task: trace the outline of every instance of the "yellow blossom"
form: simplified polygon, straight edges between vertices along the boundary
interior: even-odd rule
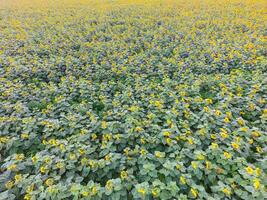
[[[54,139],[50,139],[48,142],[48,144],[56,146],[58,145],[58,141],[53,138]]]
[[[255,105],[252,103],[250,103],[248,107],[250,111],[256,110],[255,109]]]
[[[134,106],[134,105],[130,107],[129,106],[129,111],[134,112],[134,111],[138,111],[139,107],[138,106]]]
[[[108,190],[112,190],[113,186],[111,179],[110,181],[109,179],[106,183],[105,188]]]
[[[192,138],[188,138],[187,140],[190,145],[193,145],[194,143]]]
[[[157,158],[161,158],[162,156],[161,152],[157,151],[156,150],[154,154]]]
[[[209,110],[209,108],[205,106],[204,109],[203,107],[204,112],[208,112]]]
[[[211,143],[211,148],[214,150],[218,148],[218,144],[216,143]]]
[[[228,134],[225,132],[220,132],[220,134],[223,140],[224,139],[228,137]]]
[[[239,143],[241,140],[241,138],[239,137],[235,137],[234,140],[235,141]]]
[[[59,162],[57,163],[56,164],[56,168],[59,169],[63,168],[64,164],[63,166],[63,163]]]
[[[145,149],[141,149],[140,152],[141,155],[145,155],[146,153]]]
[[[215,140],[216,138],[216,134],[211,134],[210,137],[211,139]]]
[[[227,111],[226,114],[228,118],[231,118],[232,116],[231,112]]]
[[[9,137],[0,137],[0,144],[3,143],[7,143],[9,139]]]
[[[5,187],[8,189],[11,189],[13,187],[14,183],[13,181],[9,181],[5,183]]]
[[[161,102],[159,101],[155,101],[154,104],[157,108],[161,108],[162,106]]]
[[[224,120],[225,123],[229,123],[229,121],[230,121],[228,117],[225,117]]]
[[[85,135],[86,131],[85,129],[81,129],[80,132],[81,135]]]
[[[260,176],[261,171],[260,168],[257,167],[255,170],[255,172],[256,176]]]
[[[170,132],[166,131],[165,131],[161,134],[165,137],[169,137],[170,136]]]
[[[119,141],[121,136],[120,134],[116,134],[115,136],[114,134],[114,139],[117,141]]]
[[[256,150],[258,153],[262,153],[262,148],[260,146],[256,146]]]
[[[81,192],[82,196],[87,197],[89,196],[89,192],[87,191],[83,191]]]
[[[211,162],[207,161],[204,163],[206,164],[206,168],[207,170],[210,169],[211,164],[209,163]]]
[[[30,136],[26,133],[22,133],[24,134],[21,134],[21,138],[24,139],[28,139],[29,137]]]
[[[84,154],[84,150],[80,148],[81,149],[78,149],[79,154],[82,155]]]
[[[94,132],[91,136],[92,140],[93,140],[97,139],[97,136]]]
[[[247,128],[246,127],[242,127],[241,126],[240,131],[245,132],[247,131]]]
[[[224,153],[223,153],[225,158],[228,159],[232,158],[231,157],[231,154],[225,151]]]
[[[192,189],[191,187],[190,192],[194,199],[195,198],[196,198],[198,194],[197,190],[193,188]]]
[[[198,134],[204,136],[205,134],[205,128],[201,128],[198,132]]]
[[[50,186],[53,185],[54,182],[52,178],[50,178],[46,180],[45,183],[46,186]]]
[[[108,155],[106,155],[105,158],[106,161],[110,161],[110,156]]]
[[[107,127],[107,122],[106,121],[102,121],[101,123],[101,127],[102,129],[106,129]]]
[[[15,160],[21,160],[25,157],[24,156],[23,154],[15,154]]]
[[[137,132],[141,132],[142,130],[142,128],[138,126],[135,128],[136,133]]]
[[[252,173],[253,175],[253,169],[252,168],[248,166],[248,167],[245,168],[246,172],[251,175]]]
[[[92,195],[96,195],[97,194],[97,190],[96,186],[93,186],[92,189]]]
[[[252,137],[254,137],[255,138],[260,136],[260,133],[257,131],[252,131],[251,135],[252,133]]]
[[[145,139],[143,138],[140,139],[141,144],[145,144]]]
[[[22,175],[20,174],[16,174],[14,178],[16,183],[17,183],[22,179]]]
[[[226,188],[223,188],[222,191],[225,195],[230,196],[231,195],[231,191]]]
[[[151,193],[153,197],[157,197],[158,195],[158,190],[155,188],[153,188],[151,192]]]
[[[220,132],[222,133],[226,133],[227,135],[227,130],[223,129],[225,128],[220,128]]]
[[[206,158],[201,154],[197,154],[196,157],[196,159],[200,160],[204,160]]]
[[[31,198],[30,194],[25,194],[23,199],[26,200],[31,200]]]
[[[220,116],[221,114],[222,113],[218,110],[215,110],[214,114],[217,116]]]
[[[192,160],[191,165],[193,169],[197,169],[197,163],[193,161]]]
[[[234,150],[238,150],[239,149],[239,145],[237,143],[233,142],[232,141],[231,145]]]
[[[166,144],[169,145],[171,144],[171,139],[170,138],[166,138]]]
[[[74,153],[70,153],[69,156],[70,161],[71,160],[75,160],[76,159],[76,155]]]
[[[238,117],[237,122],[240,126],[244,126],[244,122],[240,117],[239,119]]]
[[[65,150],[65,148],[64,144],[60,144],[59,147],[61,151]]]
[[[206,103],[208,104],[212,104],[212,99],[205,99]]]
[[[8,170],[12,171],[16,169],[17,165],[16,164],[12,164],[8,166],[7,165],[7,170]]]
[[[81,165],[83,166],[87,165],[88,161],[88,159],[84,157],[84,158],[81,159]]]
[[[255,190],[258,190],[260,186],[260,181],[259,180],[255,178],[254,180],[253,178],[253,186]]]
[[[145,191],[144,188],[138,188],[137,191],[139,194],[144,195],[145,195]]]
[[[127,178],[128,176],[128,175],[127,171],[121,171],[120,174],[120,176],[122,180]]]
[[[31,193],[32,192],[34,188],[34,184],[31,184],[31,185],[27,187],[26,191],[27,193]]]
[[[44,160],[47,165],[51,160],[49,157],[46,157]]]
[[[41,173],[46,173],[47,171],[46,167],[45,166],[41,166],[39,170]]]
[[[179,181],[182,185],[186,184],[186,181],[184,177],[182,176],[180,176]]]
[[[253,139],[249,139],[248,142],[249,144],[253,144],[254,140],[253,142]]]
[[[180,170],[181,169],[181,165],[180,164],[176,164],[176,166],[175,166],[177,170]]]

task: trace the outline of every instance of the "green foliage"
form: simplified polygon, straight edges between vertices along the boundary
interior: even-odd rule
[[[73,199],[148,199],[206,199],[210,200],[225,199],[263,199],[267,197],[266,189],[267,179],[266,146],[267,142],[266,127],[267,112],[266,103],[266,52],[264,42],[266,38],[262,7],[262,1],[231,3],[204,0],[199,6],[199,1],[170,1],[170,6],[163,6],[160,2],[148,3],[105,1],[93,4],[83,2],[82,6],[62,3],[60,9],[40,6],[38,10],[30,7],[22,9],[8,8],[0,9],[0,199],[48,200]]]

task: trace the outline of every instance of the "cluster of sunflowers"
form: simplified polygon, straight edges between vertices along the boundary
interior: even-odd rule
[[[201,0],[184,1],[180,0],[113,0],[92,1],[80,0],[49,1],[41,0],[0,1],[0,187],[0,200],[13,199],[35,200],[62,199],[185,199],[206,199],[210,200],[227,199],[255,199],[262,200],[267,197],[267,134],[267,113],[266,100],[267,96],[266,21],[266,2],[262,0]]]

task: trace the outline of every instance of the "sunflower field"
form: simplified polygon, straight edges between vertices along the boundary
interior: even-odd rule
[[[267,5],[265,0],[75,0],[0,0],[0,200],[101,200],[126,200],[138,199],[181,200],[194,199],[213,200],[226,199],[263,200],[267,198],[267,43]]]

